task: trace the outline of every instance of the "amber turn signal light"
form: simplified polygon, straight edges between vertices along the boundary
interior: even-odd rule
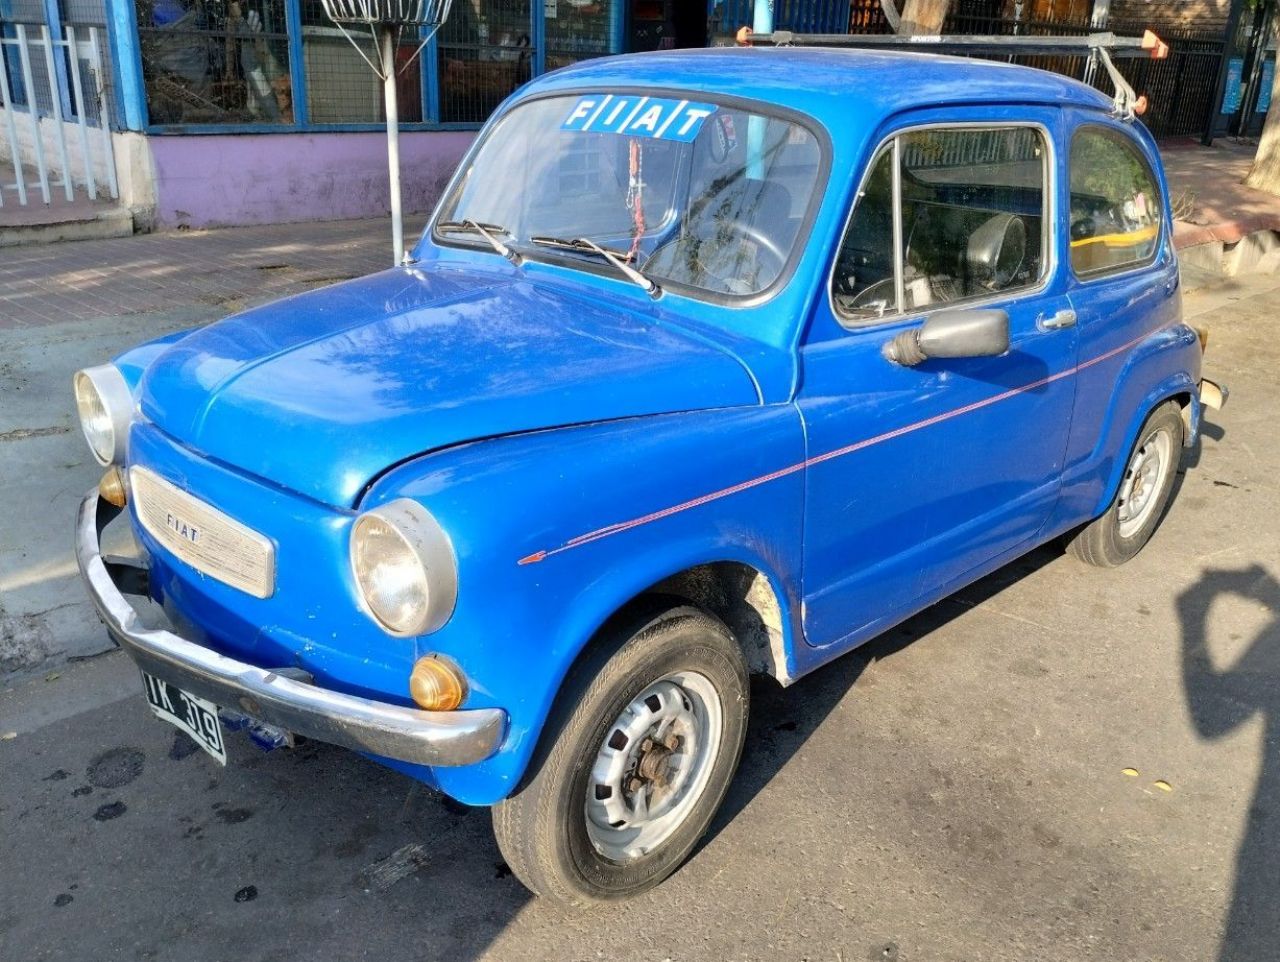
[[[430,655],[419,659],[414,665],[410,676],[409,685],[410,694],[414,702],[422,708],[431,711],[452,711],[460,706],[466,694],[466,685],[461,672],[449,661],[437,655]]]
[[[123,473],[119,466],[113,465],[105,473],[99,483],[98,488],[100,496],[109,503],[120,508],[125,507],[128,498],[126,485]]]

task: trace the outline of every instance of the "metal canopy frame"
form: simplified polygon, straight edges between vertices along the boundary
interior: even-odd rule
[[[948,53],[998,55],[1082,56],[1091,58],[1105,69],[1115,89],[1113,100],[1115,113],[1128,120],[1144,112],[1147,106],[1145,96],[1138,96],[1113,63],[1116,57],[1162,59],[1168,57],[1169,47],[1153,32],[1147,29],[1141,37],[1121,36],[1111,32],[1098,32],[1081,36],[1057,36],[909,35],[805,34],[779,30],[768,33],[756,33],[744,26],[737,34],[737,42],[744,46],[775,46],[850,47],[868,49],[890,49],[923,53]]]

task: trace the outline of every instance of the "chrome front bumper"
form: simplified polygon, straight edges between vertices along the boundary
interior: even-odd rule
[[[141,669],[188,692],[296,734],[352,749],[406,762],[435,766],[460,766],[482,761],[495,751],[506,727],[506,712],[494,708],[440,712],[423,711],[328,690],[269,669],[265,669],[229,658],[165,630],[145,628],[115,580],[128,572],[101,557],[100,532],[117,510],[101,501],[95,488],[85,496],[78,514],[76,550],[78,563],[93,603],[112,636],[128,652]]]

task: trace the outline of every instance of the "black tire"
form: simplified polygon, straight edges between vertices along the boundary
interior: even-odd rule
[[[1133,558],[1148,542],[1164,516],[1176,479],[1183,449],[1184,427],[1180,406],[1176,401],[1168,401],[1156,408],[1145,421],[1130,452],[1126,456],[1126,470],[1115,498],[1103,514],[1080,530],[1068,543],[1068,550],[1080,560],[1097,567],[1115,567]],[[1161,434],[1167,439],[1169,460],[1144,512],[1145,518],[1136,529],[1125,531],[1122,515],[1125,505],[1126,482],[1136,459],[1146,446],[1156,445]]]
[[[493,807],[493,825],[499,848],[515,876],[535,894],[569,904],[628,898],[656,886],[682,864],[700,839],[720,805],[737,768],[745,736],[749,702],[748,678],[741,650],[724,624],[707,614],[669,599],[646,607],[608,631],[575,666],[562,689],[529,770],[517,792]],[[686,791],[688,810],[666,824],[676,826],[665,840],[643,854],[619,862],[601,853],[588,830],[588,789],[601,798],[592,770],[607,738],[617,739],[620,715],[651,687],[674,673],[696,673],[705,691],[713,689],[719,700],[720,734],[714,757],[692,771],[710,771],[700,791]],[[681,698],[686,711],[690,711],[690,699]]]

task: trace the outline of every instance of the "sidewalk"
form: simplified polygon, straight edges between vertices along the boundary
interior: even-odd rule
[[[1214,241],[1231,244],[1254,232],[1265,230],[1280,231],[1280,197],[1248,188],[1241,183],[1251,164],[1257,143],[1221,138],[1209,149],[1192,140],[1165,142],[1161,146],[1174,211],[1182,218],[1175,222],[1174,241],[1179,250]]]
[[[387,219],[368,220],[267,226],[208,231],[171,232],[112,239],[5,249],[0,256],[0,330],[172,309],[183,304],[205,312],[211,320],[252,305],[389,267],[393,261]],[[405,233],[410,242],[421,230],[425,217],[409,218]]]

